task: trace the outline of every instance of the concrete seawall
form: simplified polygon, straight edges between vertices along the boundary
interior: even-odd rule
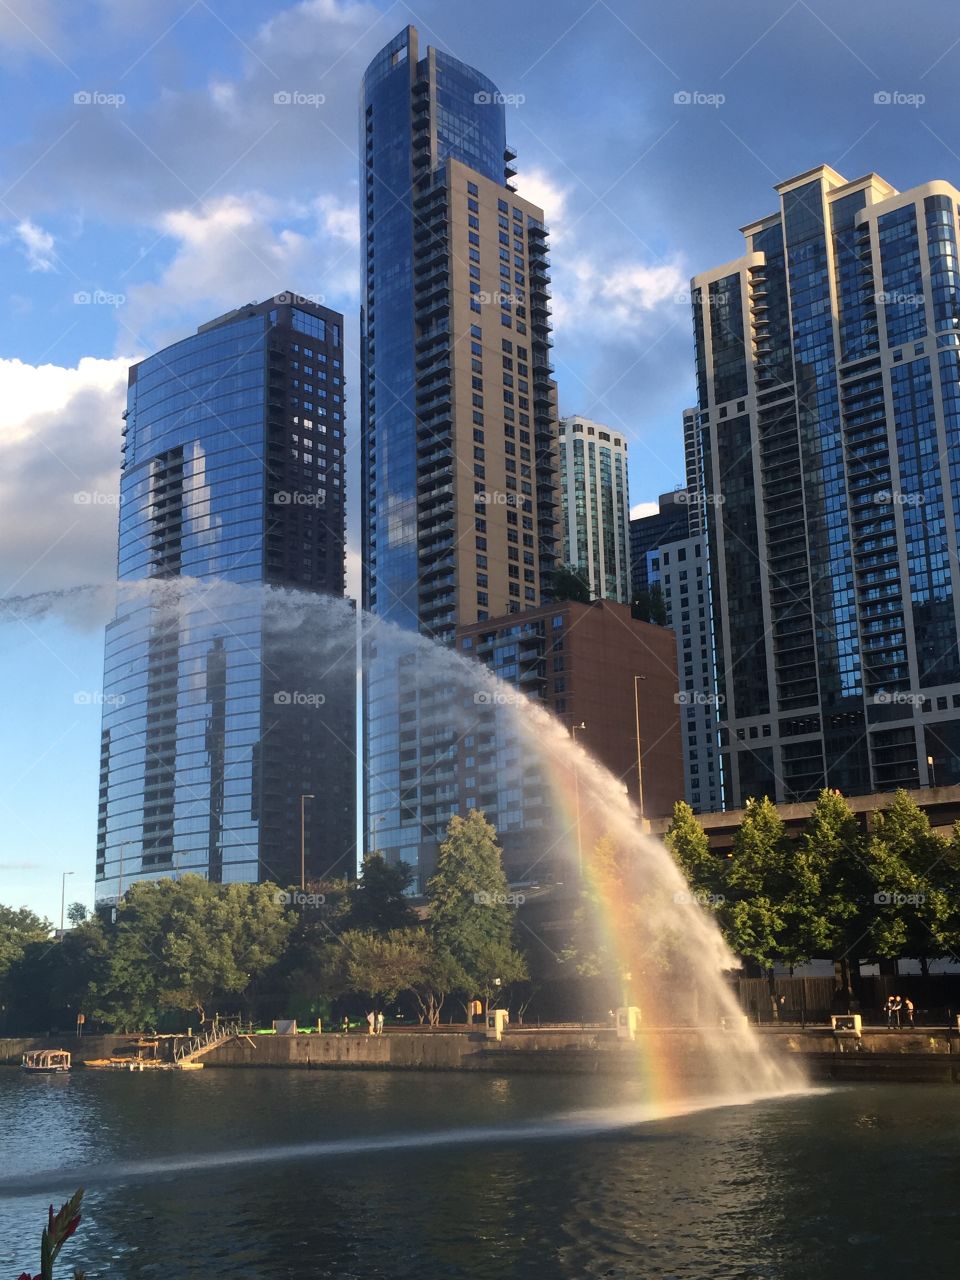
[[[619,1041],[609,1029],[512,1030],[498,1043],[479,1034],[462,1031],[409,1032],[391,1031],[381,1036],[327,1034],[291,1037],[247,1037],[233,1040],[212,1051],[205,1059],[208,1068],[248,1067],[318,1069],[457,1070],[515,1073],[558,1072],[566,1074],[634,1075],[649,1057],[666,1058],[681,1076],[694,1081],[706,1069],[711,1050],[723,1050],[724,1033],[692,1029],[646,1030],[633,1043]],[[762,1030],[763,1044],[779,1056],[803,1062],[810,1076],[818,1080],[850,1080],[960,1082],[960,1037],[945,1030],[865,1031],[859,1046],[836,1039],[829,1028]]]
[[[646,1029],[634,1043],[618,1041],[610,1029],[512,1029],[498,1042],[462,1029],[427,1031],[390,1030],[381,1036],[331,1033],[290,1036],[244,1036],[215,1047],[204,1058],[205,1068],[426,1070],[623,1075],[635,1075],[650,1057],[668,1061],[675,1073],[693,1082],[704,1072],[713,1051],[723,1051],[724,1032],[692,1029]],[[960,1083],[960,1036],[941,1028],[910,1031],[864,1030],[861,1042],[837,1039],[827,1027],[766,1029],[760,1032],[766,1048],[787,1059],[800,1060],[814,1080]],[[130,1045],[135,1036],[103,1036],[71,1041],[42,1038],[0,1039],[0,1064],[16,1065],[27,1050],[51,1047],[69,1048],[77,1065],[88,1059],[106,1057]]]
[[[137,1038],[127,1035],[85,1036],[81,1039],[68,1036],[58,1038],[42,1037],[0,1038],[0,1065],[19,1065],[23,1054],[31,1051],[51,1048],[69,1050],[75,1063],[90,1059],[106,1058]]]

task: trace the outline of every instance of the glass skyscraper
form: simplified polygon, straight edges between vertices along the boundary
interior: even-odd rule
[[[780,801],[807,800],[826,784],[850,793],[960,782],[960,702],[958,526],[960,522],[960,291],[957,188],[938,181],[901,193],[873,173],[851,183],[825,165],[778,185],[777,211],[745,227],[745,256],[693,279],[701,463],[715,622],[716,672],[728,808],[764,792]]]
[[[355,864],[354,644],[344,592],[344,389],[341,315],[290,295],[235,310],[131,368],[124,428],[118,562],[119,606],[106,635],[96,880],[98,899],[116,896],[137,879],[195,872],[217,881],[300,882],[302,807],[304,870],[308,876],[349,874]],[[299,589],[319,598],[304,617],[278,620],[260,585]]]
[[[582,574],[590,586],[594,597],[629,603],[631,599],[629,494],[627,462],[627,442],[621,434],[589,419],[575,415],[561,420],[559,434],[563,540],[562,555],[565,563]]]
[[[379,617],[450,646],[457,626],[539,605],[549,589],[559,538],[555,387],[551,375],[546,233],[542,210],[519,197],[511,181],[513,152],[506,145],[505,98],[486,76],[432,47],[420,53],[417,31],[409,26],[382,49],[364,74],[361,109],[361,188],[365,286],[362,333],[364,605]],[[421,887],[448,819],[457,809],[458,729],[450,710],[454,692],[432,677],[419,658],[401,662],[373,638],[365,662],[365,770],[367,844],[415,866]]]

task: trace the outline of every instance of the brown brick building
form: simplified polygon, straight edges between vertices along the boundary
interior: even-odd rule
[[[629,608],[606,600],[589,603],[562,602],[457,628],[457,649],[484,663],[503,680],[540,699],[625,786],[647,821],[668,815],[684,791],[675,632],[633,619]],[[459,769],[460,809],[481,808],[499,829],[510,879],[526,880],[524,861],[536,868],[536,879],[543,880],[560,873],[554,866],[547,875],[543,853],[554,814],[537,762],[519,757],[504,769],[502,730],[497,741],[497,707],[490,707],[484,724],[466,742]]]

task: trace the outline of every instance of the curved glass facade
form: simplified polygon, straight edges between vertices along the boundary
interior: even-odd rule
[[[317,795],[306,851],[312,874],[341,861],[353,842],[352,655],[325,672],[322,689],[315,687],[320,669],[302,631],[277,631],[260,583],[343,594],[343,388],[339,315],[266,304],[233,314],[132,368],[125,421],[118,560],[121,604],[106,633],[97,870],[97,898],[116,896],[136,878],[195,872],[217,881],[299,881],[299,795]]]
[[[361,99],[361,175],[365,286],[362,331],[363,596],[365,608],[391,623],[449,645],[459,624],[540,603],[541,586],[555,559],[555,388],[550,378],[545,235],[541,211],[519,198],[510,185],[503,96],[485,75],[430,47],[421,54],[416,30],[409,26],[380,51],[364,75]],[[380,653],[373,638],[365,655],[364,769],[368,847],[411,863],[423,879],[429,871],[423,856],[456,808],[457,735],[449,725],[449,696],[413,656]]]

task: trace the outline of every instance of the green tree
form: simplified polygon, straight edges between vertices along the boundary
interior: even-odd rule
[[[109,966],[105,980],[98,984],[93,1014],[120,1030],[139,1030],[155,1027],[166,1010],[196,1010],[202,1024],[213,999],[246,997],[258,975],[268,971],[279,961],[293,927],[293,915],[284,909],[281,893],[273,886],[243,884],[215,885],[198,876],[188,875],[177,881],[144,882],[132,885],[117,908],[115,920],[105,925],[109,942]]]
[[[281,905],[277,888],[268,884],[212,885],[199,876],[184,876],[170,905],[167,923],[168,932],[161,953],[166,986],[161,1001],[170,1007],[195,1009],[202,1024],[206,1019],[206,1010],[217,995],[241,996],[248,990],[255,976],[277,962],[289,937],[293,924]]]
[[[664,842],[692,889],[702,894],[721,895],[725,868],[723,860],[711,851],[708,838],[690,806],[684,801],[675,802],[671,823],[664,837]]]
[[[21,956],[11,969],[9,979],[9,1020],[12,1027],[25,1034],[46,1030],[68,1031],[75,1027],[78,1013],[90,1011],[99,987],[109,970],[108,944],[101,921],[94,919],[79,925],[65,934],[62,941],[55,943],[48,941],[28,943]]]
[[[293,909],[287,914],[292,926],[289,938],[276,963],[265,971],[256,983],[256,999],[274,1012],[280,1007],[297,1008],[319,1014],[322,999],[336,996],[347,989],[338,961],[339,953],[338,940],[345,927],[354,890],[353,883],[344,880],[310,882],[306,889],[313,897],[299,907],[292,893]]]
[[[812,913],[816,886],[811,868],[787,838],[784,825],[774,803],[768,797],[748,800],[743,820],[734,837],[725,879],[725,903],[719,915],[733,949],[767,970],[773,996],[773,966],[778,963],[794,966],[811,958]]]
[[[371,997],[377,1007],[395,1001],[401,992],[412,990],[423,983],[428,961],[428,944],[425,930],[397,929],[384,934],[369,930],[349,930],[339,940],[347,989]]]
[[[77,902],[73,902],[67,908],[66,915],[71,925],[77,926],[85,922],[88,918],[89,913],[87,908],[83,903]]]
[[[593,597],[590,585],[585,575],[580,570],[568,565],[559,565],[553,572],[551,579],[551,597],[557,601],[569,601],[589,604]]]
[[[2,982],[9,969],[22,955],[25,947],[32,942],[41,942],[50,938],[52,927],[49,921],[38,916],[27,908],[14,909],[0,904],[0,982]]]
[[[873,915],[868,933],[871,953],[883,961],[906,956],[918,958],[926,975],[930,958],[950,951],[957,879],[956,847],[933,831],[927,816],[907,790],[897,790],[889,807],[876,815],[866,856],[875,886]]]
[[[439,849],[436,872],[427,887],[431,906],[430,931],[440,961],[452,973],[459,972],[459,987],[469,999],[480,994],[488,1005],[510,983],[526,977],[525,961],[513,943],[515,908],[511,902],[495,830],[477,810],[471,810],[466,819],[456,815],[450,819],[445,839]]]
[[[655,583],[648,588],[637,593],[631,603],[632,616],[638,620],[665,627],[667,623],[667,611],[660,584]]]
[[[384,934],[417,926],[418,918],[412,907],[407,893],[413,880],[413,869],[403,860],[390,866],[380,852],[373,852],[364,859],[361,877],[352,889],[347,914],[347,927],[353,930],[371,930]]]
[[[814,956],[829,957],[834,963],[837,989],[843,992],[848,1006],[858,993],[860,948],[866,954],[864,936],[869,924],[868,906],[874,890],[867,859],[866,840],[861,824],[840,792],[825,788],[819,794],[795,849],[796,862],[808,879],[804,883],[808,890],[807,907],[800,924],[806,949]]]

